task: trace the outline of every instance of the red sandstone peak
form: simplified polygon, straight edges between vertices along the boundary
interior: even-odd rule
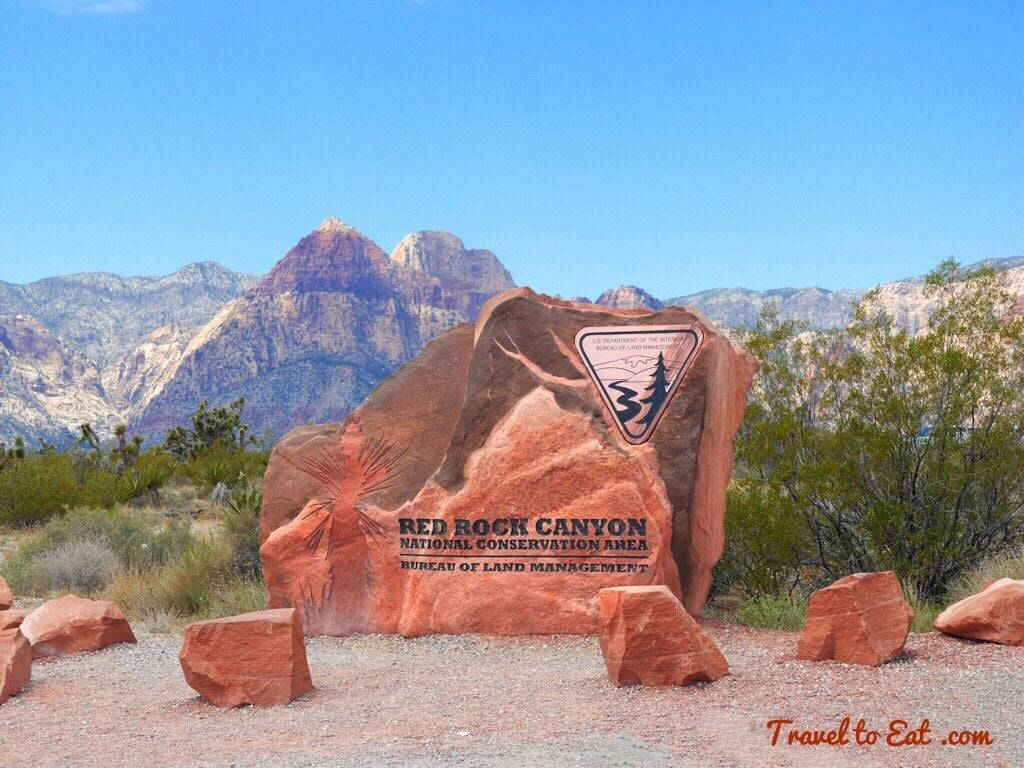
[[[391,290],[388,278],[388,257],[371,239],[335,218],[328,218],[287,253],[251,291],[253,296],[278,294],[292,292],[357,293],[365,297],[376,297],[388,295]]]

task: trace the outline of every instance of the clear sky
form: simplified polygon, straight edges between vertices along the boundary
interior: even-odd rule
[[[0,0],[0,280],[21,282],[56,274],[103,269],[126,274],[167,273],[188,262],[210,259],[240,270],[263,272],[326,216],[340,217],[390,250],[404,233],[442,228],[498,254],[520,284],[565,295],[594,294],[622,283],[636,283],[662,298],[716,286],[777,287],[792,285],[856,287],[923,272],[950,254],[965,261],[1024,254],[1024,10],[1023,2],[684,3],[427,0],[230,2],[226,0]]]

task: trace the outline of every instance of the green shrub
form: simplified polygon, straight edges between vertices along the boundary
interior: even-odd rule
[[[807,600],[801,597],[796,597],[769,595],[754,595],[743,600],[737,609],[735,616],[737,623],[758,628],[791,630],[796,631],[802,629],[806,620]]]
[[[216,583],[212,592],[208,610],[209,618],[216,618],[263,610],[267,608],[267,589],[261,580],[241,578],[227,578]]]
[[[68,591],[79,593],[92,593],[108,585],[120,567],[120,562],[117,556],[105,541],[97,539],[77,539],[68,541],[41,552],[27,561],[19,578],[19,588],[36,595],[45,595],[53,592]]]
[[[249,485],[234,492],[220,515],[223,534],[231,553],[233,569],[243,577],[259,577],[261,573],[261,563],[259,554],[260,540],[259,524],[262,501],[262,491],[259,485]]]
[[[962,573],[954,580],[946,597],[947,604],[956,602],[979,592],[987,583],[1000,578],[1024,579],[1024,549],[1015,549],[1000,553],[981,562],[977,567]]]
[[[221,540],[200,539],[195,541],[183,551],[179,560],[167,565],[156,574],[152,584],[153,594],[151,601],[168,611],[180,614],[207,614],[213,603],[217,584],[230,576],[230,554]]]
[[[43,522],[60,513],[68,506],[75,505],[81,493],[75,482],[71,456],[65,454],[47,453],[43,455],[30,455],[20,460],[7,463],[0,472],[0,524],[21,525]]]
[[[175,560],[193,541],[188,522],[165,521],[154,515],[121,510],[89,509],[75,509],[61,517],[54,518],[2,562],[2,570],[16,589],[31,592],[30,564],[32,560],[69,542],[84,540],[103,542],[115,553],[120,564],[130,568],[144,568],[156,566]]]
[[[219,444],[199,453],[186,464],[184,469],[185,473],[196,487],[208,491],[220,483],[234,488],[241,483],[260,479],[265,471],[268,455],[264,452],[247,451]]]
[[[152,502],[159,502],[159,492],[170,480],[175,469],[176,461],[166,453],[147,453],[136,460],[134,466],[122,476],[120,484],[120,502],[133,502],[142,499]]]
[[[904,585],[905,596],[914,613],[910,631],[917,633],[925,633],[933,631],[933,624],[934,620],[942,610],[941,606],[922,598],[918,589],[911,581]]]

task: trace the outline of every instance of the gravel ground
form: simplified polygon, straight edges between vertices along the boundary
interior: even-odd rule
[[[793,661],[797,634],[750,629],[715,621],[702,621],[730,662],[731,675],[713,684],[669,689],[614,688],[607,682],[597,641],[592,637],[499,638],[475,636],[311,638],[307,645],[315,691],[285,708],[220,710],[203,703],[185,683],[177,660],[178,636],[140,633],[140,644],[36,663],[30,684],[0,708],[0,766],[10,768],[147,766],[327,767],[366,766],[586,766],[750,767],[755,766],[1007,766],[1024,766],[1024,649],[971,643],[937,635],[911,635],[904,660],[874,669]],[[915,726],[929,718],[934,742],[926,747],[769,745],[768,720],[787,717],[803,729],[834,728],[847,715],[887,734],[889,721],[899,717]],[[995,743],[985,747],[942,746],[939,742],[951,729],[988,729]]]

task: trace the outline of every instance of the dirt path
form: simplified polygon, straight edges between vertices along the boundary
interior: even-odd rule
[[[906,659],[875,669],[792,661],[796,635],[705,621],[730,663],[733,674],[714,684],[675,689],[614,688],[607,683],[596,638],[550,638],[432,637],[409,640],[391,636],[309,639],[307,648],[316,691],[285,708],[221,710],[203,704],[184,682],[177,660],[179,637],[142,633],[139,644],[36,664],[30,685],[0,708],[0,764],[3,768],[168,766],[449,766],[671,766],[675,767],[751,766],[1024,766],[1024,649],[968,643],[936,635],[912,635]],[[768,720],[778,717],[791,719],[804,728],[834,728],[847,714],[885,732],[890,720],[901,717],[916,727],[924,717],[931,721],[933,745],[918,747],[769,746]],[[939,740],[952,728],[988,729],[995,743],[987,747],[940,746]]]

